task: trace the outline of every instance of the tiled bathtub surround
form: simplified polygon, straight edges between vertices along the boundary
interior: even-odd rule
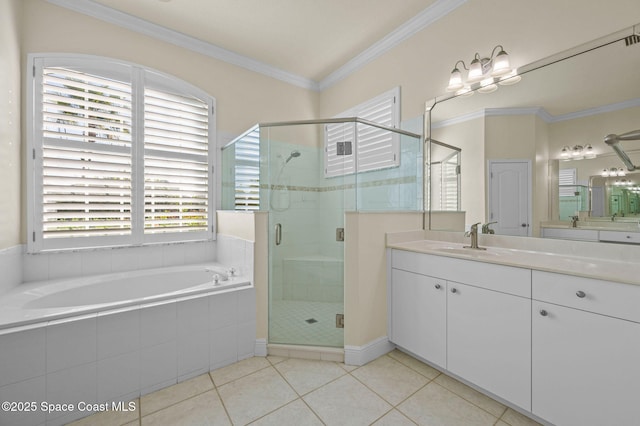
[[[254,355],[256,322],[255,305],[255,288],[249,288],[203,296],[98,313],[79,317],[0,331],[0,401],[30,401],[54,403],[100,403],[110,401],[128,401],[151,392]],[[46,413],[39,409],[33,412],[17,414],[0,411],[0,425],[60,425],[89,414],[81,411]]]
[[[0,250],[0,295],[6,292],[19,284],[23,281],[23,270],[22,266],[23,250],[23,246],[16,246]]]

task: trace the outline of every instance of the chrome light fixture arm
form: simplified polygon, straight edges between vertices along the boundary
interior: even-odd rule
[[[640,140],[640,129],[625,133],[620,135],[613,134],[605,135],[604,142],[612,148],[625,165],[629,171],[633,171],[639,168],[633,164],[627,153],[617,144],[621,141],[631,141]]]

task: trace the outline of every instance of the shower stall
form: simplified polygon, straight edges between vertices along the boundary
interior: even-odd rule
[[[273,344],[303,345],[342,348],[344,344],[343,316],[344,312],[345,212],[421,211],[422,207],[423,147],[421,135],[407,131],[391,128],[356,118],[332,119],[260,124],[250,129],[222,149],[222,208],[226,210],[252,210],[269,211],[269,306],[268,343]],[[410,127],[421,128],[421,124]]]

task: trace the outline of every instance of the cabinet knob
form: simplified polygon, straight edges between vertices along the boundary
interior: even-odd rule
[[[435,284],[435,289],[438,289],[438,291],[441,287],[441,285],[439,284]]]
[[[547,316],[548,314],[548,312],[546,310],[542,309],[540,311],[540,315],[543,316]]]
[[[580,298],[584,298],[586,296],[585,292],[581,291],[577,291],[576,294],[576,296]]]
[[[457,293],[457,289],[456,288],[452,288],[451,291],[453,293]]]

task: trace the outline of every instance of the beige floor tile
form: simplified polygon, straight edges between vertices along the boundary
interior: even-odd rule
[[[303,399],[326,425],[368,425],[382,416],[392,408],[390,405],[350,375],[346,375],[306,395]]]
[[[500,419],[505,422],[511,426],[538,426],[541,424],[537,422],[510,408],[509,407]]]
[[[440,374],[434,381],[440,385],[455,393],[470,402],[485,410],[499,418],[505,412],[506,408],[504,405],[496,401],[468,386],[444,374]]]
[[[234,424],[243,425],[255,420],[277,409],[298,398],[297,394],[285,381],[273,367],[268,367],[219,387],[218,391],[233,423]]]
[[[215,390],[211,390],[149,415],[142,417],[141,426],[156,426],[179,425],[183,426],[228,425],[232,425],[219,398]]]
[[[383,356],[350,373],[355,377],[362,382],[368,387],[394,406],[400,403],[412,394],[429,382],[429,379],[410,368],[390,357]]]
[[[289,358],[285,357],[278,356],[269,355],[266,357],[269,362],[273,365],[277,364],[284,361],[288,359]]]
[[[213,389],[213,384],[208,374],[204,374],[196,377],[143,396],[140,401],[141,416],[145,416],[159,410],[197,395]]]
[[[271,364],[265,357],[252,357],[235,363],[231,365],[209,372],[216,386],[220,386],[253,373],[261,369],[272,366]]]
[[[398,410],[420,425],[481,426],[493,426],[498,419],[494,416],[461,398],[445,388],[433,382],[431,382],[397,407]]]
[[[132,411],[106,411],[94,414],[83,418],[69,424],[69,426],[120,426],[132,422],[137,423],[140,414],[139,407],[140,409],[139,399],[134,400],[136,409]]]
[[[409,355],[396,349],[388,354],[392,358],[415,370],[429,379],[433,379],[441,373],[439,371]]]
[[[274,366],[299,395],[304,395],[333,380],[346,374],[346,371],[333,362],[298,359],[291,358]]]
[[[511,426],[509,425],[503,421],[501,420],[500,420],[493,426]]]
[[[318,418],[306,404],[301,399],[298,399],[250,424],[253,426],[280,426],[294,424],[297,426],[322,426],[322,422]]]
[[[339,363],[338,365],[346,371],[349,372],[351,372],[357,369],[358,368],[361,366],[347,365],[343,363]]]
[[[383,417],[374,423],[372,424],[375,426],[415,426],[415,423],[398,411],[394,409],[388,413]]]

